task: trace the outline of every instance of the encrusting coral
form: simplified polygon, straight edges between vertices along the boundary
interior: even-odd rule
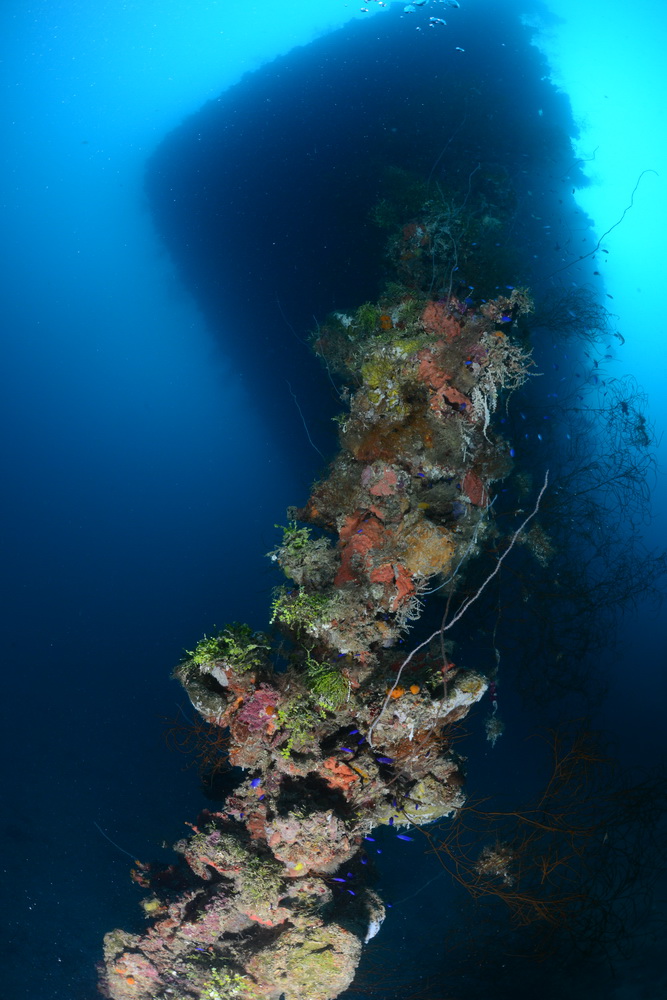
[[[351,983],[365,941],[379,929],[385,914],[382,902],[364,881],[365,845],[380,824],[408,841],[410,827],[454,814],[463,805],[461,762],[447,737],[449,725],[462,718],[487,690],[487,679],[426,650],[413,658],[403,677],[404,656],[394,647],[420,615],[426,591],[455,577],[487,533],[493,484],[510,471],[509,444],[494,434],[491,421],[501,393],[516,388],[529,376],[530,355],[509,336],[515,320],[531,306],[524,290],[478,306],[449,293],[440,298],[395,284],[391,294],[352,313],[332,316],[318,331],[314,348],[347,385],[348,411],[339,418],[341,449],[303,507],[290,509],[281,542],[269,554],[291,581],[273,596],[272,622],[282,637],[280,655],[266,635],[236,624],[199,643],[175,672],[204,721],[228,731],[228,760],[248,774],[216,812],[205,812],[176,850],[185,859],[176,884],[168,885],[150,865],[143,866],[138,880],[154,894],[145,908],[154,921],[144,934],[108,933],[99,988],[112,1000],[155,1000],[239,997],[296,1000],[332,1000]],[[407,225],[395,246],[436,244],[436,216]]]

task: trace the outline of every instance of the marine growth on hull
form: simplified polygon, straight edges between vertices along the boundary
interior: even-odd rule
[[[231,765],[244,769],[245,778],[215,811],[205,812],[176,848],[184,862],[167,870],[146,864],[134,876],[150,893],[143,905],[151,924],[143,935],[114,930],[106,938],[100,989],[108,998],[150,1000],[241,997],[295,1000],[332,1000],[351,984],[365,942],[377,933],[386,914],[382,901],[365,880],[366,853],[376,828],[387,825],[400,840],[412,840],[415,828],[457,813],[464,801],[462,759],[454,750],[451,729],[487,691],[488,679],[451,660],[443,629],[420,647],[412,632],[434,590],[454,593],[459,575],[493,530],[493,492],[511,468],[511,445],[495,431],[494,413],[530,375],[531,357],[513,333],[532,305],[525,289],[511,289],[495,300],[476,303],[454,279],[450,220],[432,206],[394,232],[390,246],[395,279],[378,302],[327,317],[312,338],[345,408],[338,417],[340,449],[302,507],[289,509],[281,540],[269,555],[287,578],[273,596],[266,633],[235,623],[200,641],[176,671],[194,707]]]

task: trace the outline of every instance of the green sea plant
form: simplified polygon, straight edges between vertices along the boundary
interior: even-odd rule
[[[199,666],[218,660],[223,660],[239,674],[259,667],[263,664],[266,653],[270,647],[268,639],[263,633],[253,631],[249,625],[235,622],[211,636],[205,635],[197,644],[194,650],[185,652],[194,665]]]
[[[284,869],[281,863],[269,856],[261,857],[256,855],[249,857],[243,868],[242,893],[253,902],[263,902],[274,897],[280,892],[283,883]]]
[[[287,577],[294,581],[302,589],[319,591],[332,580],[336,570],[337,561],[329,539],[325,537],[313,539],[311,529],[307,527],[299,527],[297,521],[290,521],[287,527],[282,527],[283,535],[281,544],[266,554],[270,559],[278,564]]]
[[[307,527],[299,527],[298,522],[291,520],[286,527],[278,524],[273,526],[283,531],[282,542],[276,551],[294,555],[307,548],[311,537],[311,529]]]
[[[287,742],[282,746],[279,752],[283,758],[288,759],[293,749],[298,750],[305,746],[312,737],[319,720],[309,697],[302,695],[297,695],[281,705],[277,710],[276,719],[278,727],[288,734]]]
[[[255,1000],[259,995],[248,977],[241,975],[226,968],[215,967],[210,970],[210,977],[202,986],[202,996],[208,1000]]]
[[[360,328],[362,332],[367,334],[374,332],[378,325],[381,313],[379,308],[371,302],[367,302],[358,307],[354,316],[354,326]]]
[[[290,591],[285,588],[279,588],[274,597],[272,604],[271,624],[277,622],[298,633],[314,629],[321,623],[330,604],[329,598],[320,593],[310,594],[303,590],[294,590]]]
[[[329,711],[336,711],[346,699],[349,693],[349,685],[339,670],[331,664],[318,662],[307,653],[307,664],[306,677],[308,686],[318,706]]]

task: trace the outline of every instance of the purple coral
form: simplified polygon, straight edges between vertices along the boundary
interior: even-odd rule
[[[257,731],[265,728],[269,720],[275,713],[277,705],[280,699],[280,694],[276,689],[265,683],[261,683],[252,696],[239,712],[238,719],[246,725],[252,731]]]

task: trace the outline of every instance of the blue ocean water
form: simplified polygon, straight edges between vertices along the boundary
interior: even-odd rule
[[[3,10],[3,406],[3,807],[0,831],[3,876],[2,995],[13,1000],[92,1000],[103,934],[115,926],[141,930],[140,890],[129,878],[130,857],[168,859],[167,849],[208,801],[186,759],[169,746],[164,735],[186,704],[169,671],[198,636],[233,619],[264,627],[275,575],[266,559],[288,504],[301,503],[335,443],[331,421],[340,403],[303,341],[324,314],[374,297],[383,275],[373,251],[379,234],[365,221],[387,163],[398,163],[442,183],[447,172],[467,178],[479,163],[498,177],[494,198],[509,181],[520,196],[509,258],[537,291],[601,284],[612,316],[610,359],[598,375],[562,341],[540,343],[543,376],[510,421],[518,455],[543,470],[563,443],[542,430],[563,373],[610,381],[631,374],[646,391],[659,469],[649,480],[654,518],[638,526],[649,549],[665,545],[663,260],[661,239],[667,214],[662,6],[656,2],[571,4],[469,0],[403,14],[404,4],[360,8],[343,2],[79,4],[71,0],[25,4],[8,0]],[[641,858],[659,891],[650,903],[630,883],[626,943],[611,972],[600,951],[579,965],[563,953],[546,965],[524,960],[502,912],[476,910],[424,852],[398,853],[394,842],[377,858],[381,892],[394,905],[348,996],[507,997],[551,996],[660,997],[666,987],[659,948],[664,889],[659,851]],[[608,728],[615,753],[637,776],[664,755],[665,636],[659,613],[639,588],[636,604],[614,618],[621,634],[592,667],[591,684],[609,688],[593,705],[594,723]],[[498,788],[526,795],[539,779],[527,736],[581,710],[573,694],[529,702],[529,688],[540,687],[538,650],[530,683],[501,676],[498,699],[508,729],[492,750],[475,718],[466,752],[471,795]]]

